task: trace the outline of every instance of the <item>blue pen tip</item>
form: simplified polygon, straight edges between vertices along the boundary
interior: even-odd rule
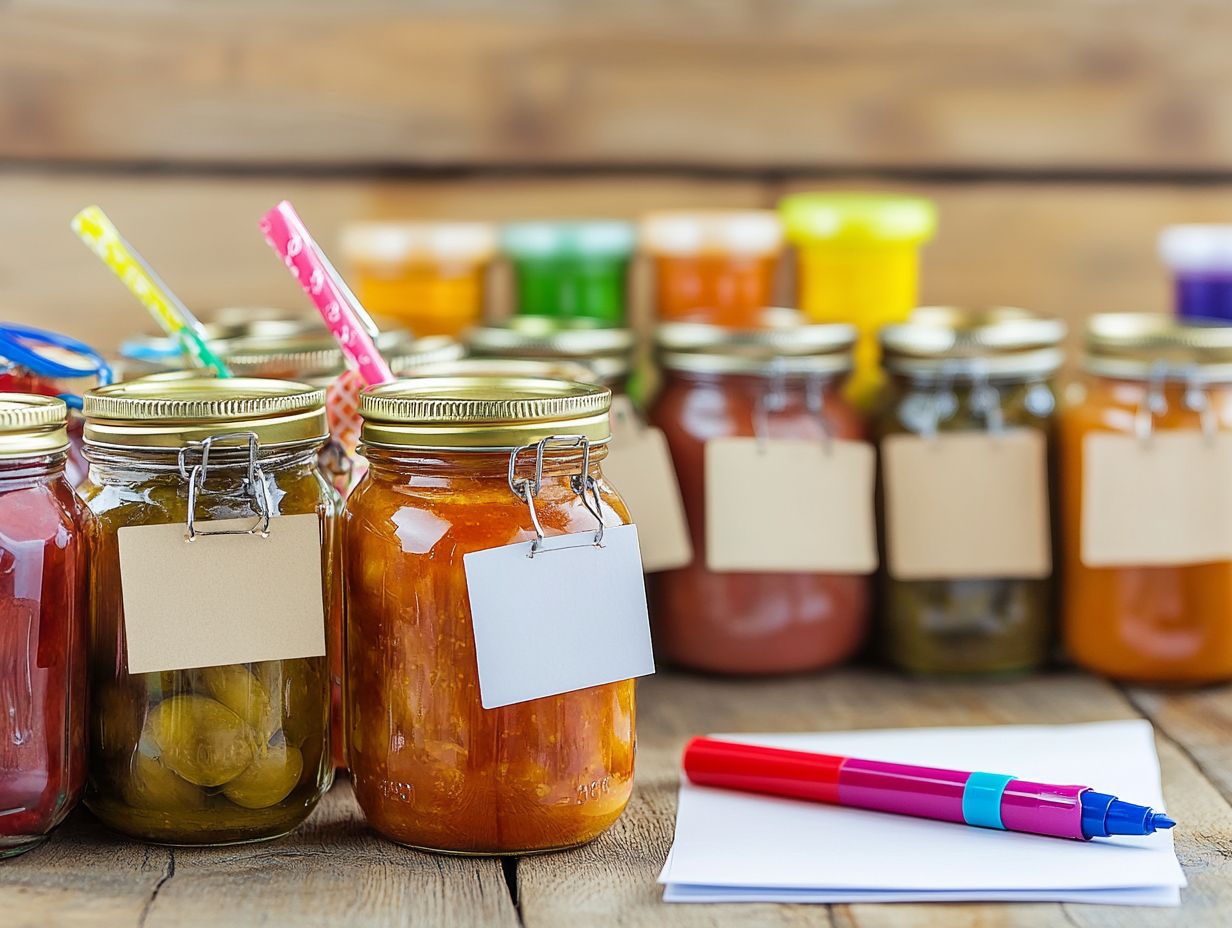
[[[1156,812],[1153,816],[1152,825],[1156,830],[1173,828],[1177,823],[1165,814]]]

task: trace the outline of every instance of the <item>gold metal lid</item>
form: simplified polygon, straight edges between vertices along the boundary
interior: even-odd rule
[[[663,323],[656,328],[655,339],[660,365],[666,369],[701,373],[831,375],[846,373],[852,367],[852,349],[857,337],[855,326],[838,323],[812,324],[795,309],[771,307],[761,311],[758,327],[736,329],[694,322]]]
[[[1232,380],[1232,324],[1183,322],[1167,314],[1105,313],[1089,317],[1085,338],[1086,353],[1083,366],[1089,371],[1103,376],[1139,379],[1155,376],[1171,379]]]
[[[582,363],[565,360],[500,358],[496,357],[466,357],[457,360],[426,363],[415,367],[413,372],[405,373],[401,376],[428,377],[507,377],[574,381],[588,383],[598,375]]]
[[[346,368],[345,358],[333,336],[320,324],[304,323],[297,332],[289,332],[271,336],[259,335],[222,340],[213,346],[236,376],[291,377],[308,380],[336,376]],[[404,330],[381,331],[376,340],[377,347],[394,369],[415,364],[422,360],[449,360],[463,355],[462,345],[444,335],[417,339]]]
[[[198,377],[177,379],[141,379],[95,389],[84,395],[85,441],[96,445],[173,449],[212,436],[243,432],[255,432],[258,442],[265,446],[324,441],[328,434],[324,406],[324,391],[305,384],[271,379]]]
[[[511,450],[553,435],[582,435],[597,444],[611,439],[608,416],[612,391],[599,385],[543,378],[486,376],[447,376],[404,379],[365,390],[361,395],[360,411],[363,418],[362,442],[375,446],[467,450]]]
[[[628,328],[601,327],[576,320],[565,322],[542,316],[515,316],[502,324],[472,328],[464,337],[471,352],[480,357],[499,358],[575,361],[584,365],[599,382],[610,383],[629,375],[637,342],[636,332]]]
[[[921,376],[968,376],[979,374],[991,377],[1015,377],[1046,376],[1056,371],[1064,359],[1059,346],[1066,334],[1066,325],[1059,319],[1040,315],[1024,309],[998,306],[974,308],[929,306],[917,308],[906,322],[884,327],[879,334],[885,366],[890,372]]]
[[[58,398],[32,394],[0,392],[0,458],[33,456],[56,453],[65,450],[69,444],[66,430],[67,414],[66,404]]]

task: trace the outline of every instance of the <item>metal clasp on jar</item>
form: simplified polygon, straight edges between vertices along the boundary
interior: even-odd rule
[[[542,487],[545,452],[553,445],[567,449],[582,448],[581,473],[570,477],[570,487],[579,496],[588,512],[596,518],[598,525],[593,541],[596,546],[602,543],[605,529],[597,483],[589,474],[590,452],[590,441],[586,437],[577,435],[558,435],[547,437],[537,442],[519,447],[511,453],[508,468],[508,481],[511,491],[520,499],[526,502],[536,537],[531,546],[529,556],[533,557],[540,549],[545,536],[533,502]],[[533,478],[518,478],[516,474],[519,455],[532,449],[536,452]]]
[[[192,442],[180,449],[177,460],[179,473],[188,483],[187,522],[187,539],[192,542],[199,535],[223,535],[268,534],[272,512],[272,505],[264,473],[258,462],[259,447],[256,434],[252,432],[238,432],[210,436],[199,442]],[[247,529],[228,529],[201,531],[196,528],[195,517],[196,504],[203,489],[210,465],[210,454],[216,443],[239,440],[246,440],[248,455],[246,475],[241,479],[245,490],[254,501],[258,514],[259,522]],[[188,458],[193,453],[200,453],[200,461],[189,467]]]
[[[787,377],[784,359],[780,357],[773,361],[765,390],[757,397],[752,414],[752,424],[758,450],[764,452],[765,445],[769,438],[769,421],[772,413],[781,412],[788,406]],[[825,375],[805,374],[806,404],[807,411],[816,416],[822,432],[823,447],[828,454],[832,446],[833,437],[825,416],[824,393]]]
[[[953,388],[954,381],[961,377],[970,381],[968,408],[983,419],[987,432],[995,436],[1002,434],[1005,430],[1005,420],[1000,391],[990,378],[986,365],[979,358],[948,362],[942,365],[933,389],[922,412],[918,431],[921,436],[928,439],[936,438],[942,420],[955,413],[958,401]]]
[[[1198,413],[1202,432],[1207,442],[1213,442],[1217,431],[1217,423],[1214,409],[1200,376],[1198,366],[1190,366],[1180,371],[1175,371],[1165,362],[1154,363],[1147,381],[1147,389],[1135,412],[1134,425],[1135,434],[1143,445],[1148,444],[1154,432],[1154,419],[1167,413],[1168,405],[1164,388],[1166,381],[1173,378],[1183,380],[1185,384],[1183,404],[1186,409]]]

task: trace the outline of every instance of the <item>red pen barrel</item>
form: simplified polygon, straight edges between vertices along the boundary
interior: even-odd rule
[[[839,805],[839,773],[846,757],[720,741],[699,736],[688,743],[684,751],[683,769],[690,782],[699,785],[794,798]]]

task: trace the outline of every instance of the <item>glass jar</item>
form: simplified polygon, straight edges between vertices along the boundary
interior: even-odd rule
[[[512,265],[515,282],[515,310],[517,314],[547,316],[559,319],[586,319],[612,326],[625,326],[627,315],[627,275],[636,240],[633,226],[626,222],[614,220],[536,221],[509,224],[503,229],[502,246]]]
[[[884,328],[881,336],[890,382],[875,419],[879,444],[893,434],[933,435],[941,433],[1038,429],[1050,448],[1056,399],[1052,380],[1063,359],[1060,344],[1066,332],[1063,322],[1006,306],[982,310],[928,307],[917,310],[908,323]],[[882,569],[879,640],[882,655],[899,668],[918,675],[986,675],[1027,671],[1047,661],[1053,638],[1054,592],[1052,578],[1011,577],[898,579]],[[880,531],[884,548],[887,531],[883,508]]]
[[[138,839],[177,845],[223,844],[272,838],[288,833],[307,817],[332,780],[329,739],[330,675],[326,656],[147,673],[128,672],[117,531],[123,527],[188,523],[189,485],[181,466],[195,462],[203,467],[193,518],[202,521],[268,514],[275,518],[295,514],[317,514],[321,525],[321,580],[327,627],[341,628],[341,591],[338,583],[337,498],[317,466],[317,453],[326,438],[323,392],[305,385],[268,379],[138,380],[93,391],[85,397],[86,445],[91,471],[81,493],[96,517],[91,535],[90,714],[90,765],[84,802],[105,825]]]
[[[61,400],[28,394],[0,393],[0,857],[16,855],[36,846],[64,819],[79,797],[85,774],[85,704],[86,514],[65,475],[68,441],[65,404]]]
[[[363,394],[363,448],[371,469],[347,501],[344,519],[348,622],[347,706],[352,780],[356,797],[374,829],[396,842],[428,850],[466,854],[515,854],[571,847],[591,840],[615,823],[631,796],[634,753],[634,681],[628,680],[492,709],[482,709],[463,556],[536,537],[526,502],[511,490],[511,453],[556,434],[589,440],[590,471],[606,525],[629,524],[628,509],[601,473],[611,393],[602,387],[541,379],[482,377],[420,378],[386,384]],[[594,530],[594,517],[574,488],[583,454],[555,446],[544,453],[542,486],[532,500],[540,522],[550,533]],[[528,476],[535,456],[522,454]]]
[[[1174,275],[1175,312],[1181,319],[1232,321],[1232,225],[1176,225],[1164,228],[1159,239],[1159,254]]]
[[[1170,432],[1232,431],[1232,326],[1179,324],[1167,316],[1151,314],[1103,314],[1090,317],[1087,331],[1086,376],[1063,407],[1058,421],[1064,577],[1062,611],[1064,639],[1068,655],[1083,667],[1118,679],[1153,684],[1203,684],[1232,679],[1232,559],[1170,565],[1087,566],[1082,557],[1086,440],[1096,433],[1116,433],[1142,436]],[[1189,474],[1177,473],[1176,480],[1189,480]]]
[[[906,320],[918,301],[919,250],[936,232],[936,209],[928,199],[892,194],[837,192],[796,193],[781,200],[779,208],[788,239],[798,252],[798,305],[812,319],[819,322],[844,322],[856,325],[861,335],[855,351],[856,371],[848,386],[852,396],[863,406],[871,406],[882,382],[877,335],[881,326]]]
[[[706,524],[706,444],[718,438],[739,437],[863,439],[866,431],[860,415],[842,396],[842,383],[850,369],[855,330],[847,325],[807,325],[790,310],[762,314],[763,328],[738,330],[693,323],[665,323],[655,331],[664,384],[650,411],[650,423],[663,431],[673,459],[692,542],[693,560],[684,567],[659,572],[649,577],[653,628],[658,654],[675,665],[725,674],[769,674],[801,671],[839,664],[853,655],[865,637],[869,615],[871,579],[866,575],[804,572],[716,572],[707,567]]]
[[[342,233],[342,252],[357,273],[359,301],[372,315],[398,321],[419,336],[456,336],[479,321],[483,315],[486,275],[496,249],[496,231],[491,225],[479,222],[377,221],[347,224]]]
[[[667,211],[648,214],[641,223],[641,247],[654,260],[657,315],[663,321],[692,321],[735,327],[754,327],[763,308],[774,304],[774,289],[783,236],[778,218],[772,210],[734,210]]]
[[[583,320],[554,320],[547,317],[513,317],[503,324],[476,328],[467,333],[466,344],[473,357],[485,359],[512,359],[574,364],[586,369],[590,375],[584,379],[609,387],[616,395],[627,394],[637,345],[636,333],[630,328],[601,327]]]

